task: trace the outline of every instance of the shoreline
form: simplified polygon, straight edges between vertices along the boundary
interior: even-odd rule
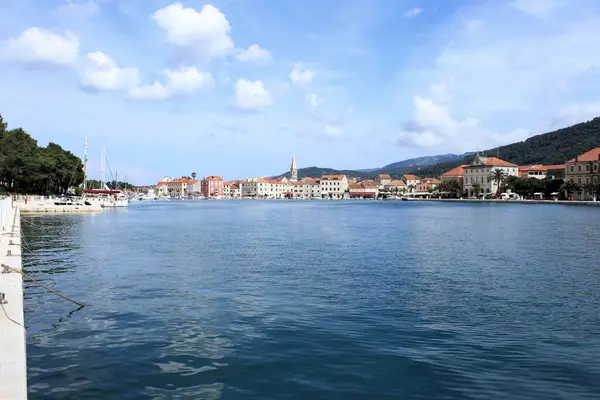
[[[585,201],[563,200],[515,200],[477,199],[445,199],[433,198],[425,199],[413,198],[408,201],[427,202],[427,201],[436,202],[451,202],[478,203],[507,204],[552,204],[569,205],[592,206],[600,206],[600,201]]]
[[[436,202],[459,203],[477,203],[500,204],[553,204],[568,205],[591,206],[596,206],[600,207],[600,201],[585,201],[563,200],[507,200],[485,199],[450,199],[428,198],[410,198],[407,202]],[[265,198],[226,198],[224,199],[161,199],[144,201],[139,203],[182,201],[272,201],[297,201],[302,202],[306,201],[327,202],[349,201],[392,202],[405,202],[405,200],[397,199],[327,199],[317,198],[305,199]]]

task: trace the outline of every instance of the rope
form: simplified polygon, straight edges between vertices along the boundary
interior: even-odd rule
[[[85,305],[76,301],[75,301],[64,295],[43,284],[30,276],[21,270],[4,264],[1,264],[2,268],[6,270],[11,270],[9,271],[17,272],[28,278],[35,283],[53,293],[77,305],[81,307],[85,307]]]
[[[4,309],[4,304],[0,302],[0,306],[1,306],[7,319],[12,322],[18,325],[24,329],[26,328],[21,324],[10,317],[8,315],[5,308]]]

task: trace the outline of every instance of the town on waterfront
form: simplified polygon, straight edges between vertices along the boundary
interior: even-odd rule
[[[273,199],[388,199],[411,198],[428,199],[433,198],[522,200],[520,199],[596,201],[600,192],[600,146],[557,165],[517,165],[499,158],[477,153],[470,162],[451,169],[437,177],[421,177],[415,174],[403,174],[399,177],[393,177],[389,174],[380,174],[374,179],[360,179],[342,174],[323,175],[319,177],[304,177],[299,180],[296,158],[292,158],[289,173],[276,177],[254,177],[241,180],[225,181],[218,174],[197,179],[196,173],[173,179],[167,176],[159,180],[156,185],[138,187],[130,193],[132,200],[157,199],[229,199],[250,198]]]

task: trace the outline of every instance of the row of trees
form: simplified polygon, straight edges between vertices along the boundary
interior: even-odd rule
[[[549,197],[553,193],[558,193],[566,195],[576,194],[582,192],[584,198],[600,197],[600,185],[592,183],[580,185],[570,181],[566,182],[562,179],[548,179],[522,178],[515,176],[507,176],[503,170],[494,170],[488,180],[496,183],[497,191],[492,195],[499,199],[501,193],[509,190],[521,196],[532,198],[535,193],[543,193],[545,197]],[[442,182],[435,191],[441,193],[460,194],[460,184],[455,180]],[[474,193],[481,193],[481,186],[478,182],[471,185]],[[463,193],[462,196],[467,196],[467,193]]]
[[[112,180],[106,182],[106,186],[110,189],[115,190],[115,189],[124,190],[135,190],[135,186],[129,182]],[[92,179],[88,179],[86,185],[87,189],[104,189],[101,181]]]
[[[50,143],[45,147],[38,146],[37,141],[21,128],[7,129],[7,125],[0,114],[0,190],[7,192],[18,193],[47,194],[59,194],[66,193],[69,187],[81,185],[84,178],[82,160],[69,151],[64,150],[58,144]]]

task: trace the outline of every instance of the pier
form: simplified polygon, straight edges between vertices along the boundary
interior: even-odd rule
[[[45,196],[15,196],[13,199],[13,205],[17,206],[22,214],[31,213],[76,213],[101,212],[102,208],[100,204],[96,202],[91,203],[91,205],[85,205],[80,201],[70,204],[60,205],[54,204],[61,201],[57,198]]]
[[[23,294],[23,281],[21,273],[7,271],[3,267],[0,276],[0,309],[0,361],[0,399],[27,399],[26,361],[26,333],[24,325]],[[7,197],[0,200],[0,263],[19,270],[22,270],[20,211],[18,207],[14,206],[11,198]]]

